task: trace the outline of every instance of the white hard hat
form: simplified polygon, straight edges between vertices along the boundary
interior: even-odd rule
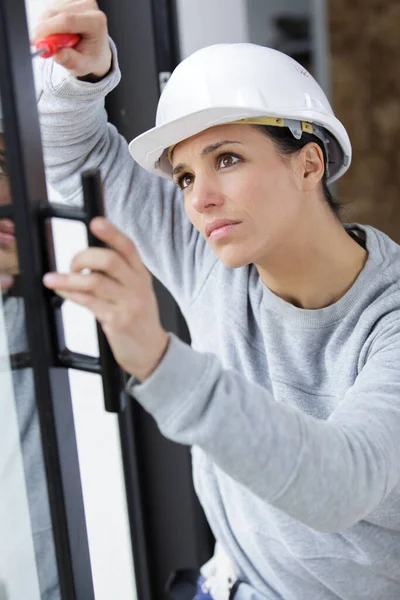
[[[295,137],[300,138],[303,130],[312,133],[323,139],[328,157],[328,181],[332,182],[344,174],[351,162],[351,144],[344,126],[334,115],[328,100],[320,86],[307,70],[289,56],[274,49],[247,43],[213,45],[201,49],[188,57],[176,67],[163,91],[158,104],[155,127],[135,138],[129,145],[130,154],[146,170],[167,178],[171,177],[172,169],[168,156],[168,148],[202,131],[220,124],[237,122],[248,123],[258,122],[258,117],[265,117],[259,122],[280,126],[288,126]]]

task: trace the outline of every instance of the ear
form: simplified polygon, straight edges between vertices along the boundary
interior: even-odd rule
[[[317,188],[323,176],[325,170],[323,153],[320,147],[317,143],[312,142],[304,146],[301,152],[302,186],[304,191],[312,191]]]

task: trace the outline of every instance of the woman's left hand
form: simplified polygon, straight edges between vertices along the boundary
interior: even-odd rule
[[[170,339],[160,322],[157,300],[153,288],[151,275],[143,264],[132,241],[107,220],[103,218],[94,218],[90,224],[90,229],[96,237],[107,244],[108,248],[90,248],[76,255],[71,264],[71,274],[63,274],[53,273],[44,275],[44,284],[63,297],[73,301],[91,310],[105,332],[116,360],[125,371],[144,381],[156,368],[166,351]],[[87,274],[82,273],[85,268],[91,272]]]

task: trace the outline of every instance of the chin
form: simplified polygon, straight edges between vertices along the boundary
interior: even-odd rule
[[[241,253],[237,251],[232,252],[226,251],[222,251],[217,253],[219,259],[225,266],[229,268],[236,269],[241,267],[246,266],[253,261],[248,257]]]

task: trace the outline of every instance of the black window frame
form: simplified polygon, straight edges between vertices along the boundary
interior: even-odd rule
[[[19,288],[25,304],[26,328],[34,386],[34,391],[41,429],[43,454],[56,552],[59,583],[62,597],[69,600],[94,600],[83,500],[68,374],[67,370],[55,364],[54,342],[49,325],[49,305],[41,280],[45,270],[43,238],[38,217],[41,208],[47,204],[47,198],[38,119],[24,0],[3,0],[0,4],[0,79],[5,141],[8,155],[9,175],[13,202],[10,211],[15,224],[20,267]]]
[[[49,494],[62,600],[94,600],[94,594],[68,373],[58,359],[51,310],[50,293],[42,286],[42,277],[49,265],[48,248],[43,231],[41,215],[48,207],[45,174],[24,0],[0,0],[0,85],[13,203],[7,210],[15,221],[21,272],[19,287],[26,304],[27,334],[34,373],[35,394],[43,439],[43,451]],[[182,567],[198,568],[211,556],[214,541],[193,488],[190,450],[165,439],[158,430],[153,419],[131,399],[118,416],[138,600],[159,600],[167,597],[163,588],[171,572]],[[120,50],[120,60],[123,73],[122,84],[106,99],[110,119],[128,140],[152,126],[159,96],[159,72],[173,69],[178,59],[175,2],[168,0],[142,2],[103,0],[100,4],[108,16],[111,32]],[[185,322],[175,302],[159,282],[155,282],[163,326],[189,343],[190,338]],[[163,26],[169,30],[162,43],[159,39]],[[168,56],[164,56],[165,44],[170,44]]]

